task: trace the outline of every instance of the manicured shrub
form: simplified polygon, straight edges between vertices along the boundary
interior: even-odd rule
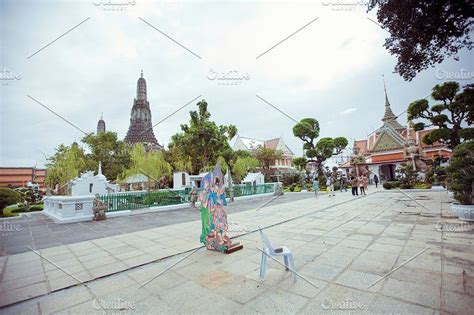
[[[453,156],[447,169],[447,174],[448,186],[454,193],[454,198],[462,205],[474,205],[474,139],[461,144],[456,147],[453,152]]]
[[[4,209],[5,207],[10,205],[15,204],[21,201],[21,194],[11,189],[7,188],[0,188],[0,209]]]
[[[383,182],[383,187],[384,189],[388,189],[389,190],[393,188],[392,184],[389,182],[385,182],[384,184]]]
[[[400,181],[388,181],[385,183],[390,183],[393,189],[394,188],[399,188],[400,186]]]
[[[42,211],[44,207],[43,204],[34,204],[36,205],[32,205],[29,209],[30,213],[32,211]]]

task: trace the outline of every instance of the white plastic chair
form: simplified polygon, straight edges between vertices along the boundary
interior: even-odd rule
[[[295,273],[295,269],[294,258],[291,250],[284,246],[275,247],[264,233],[260,227],[259,228],[260,233],[263,243],[263,251],[266,253],[262,253],[261,263],[260,270],[260,282],[263,284],[267,267],[268,255],[273,256],[283,256],[284,258],[285,270],[292,270],[294,278],[294,282],[296,282],[297,278]]]

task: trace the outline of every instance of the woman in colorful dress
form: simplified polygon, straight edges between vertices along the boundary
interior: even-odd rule
[[[206,191],[208,192],[208,200],[206,205],[210,215],[209,220],[209,224],[210,230],[206,238],[206,247],[210,250],[214,250],[220,252],[225,252],[231,245],[230,239],[227,235],[228,226],[227,219],[227,215],[224,209],[225,195],[221,182],[221,175],[219,166],[217,166],[215,171],[205,176],[210,176],[209,186],[204,186]]]

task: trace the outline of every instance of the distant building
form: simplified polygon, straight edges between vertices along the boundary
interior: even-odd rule
[[[143,76],[143,70],[140,77],[137,82],[137,92],[131,112],[130,125],[126,136],[124,140],[126,143],[131,144],[141,143],[145,145],[147,149],[156,150],[164,149],[157,141],[153,131],[152,122],[152,116],[149,103],[147,100],[147,92],[146,81]]]
[[[244,150],[249,152],[253,152],[259,147],[263,147],[271,149],[279,150],[283,153],[281,159],[275,160],[275,161],[271,168],[276,169],[282,171],[291,170],[295,169],[292,163],[295,156],[291,149],[286,145],[281,137],[273,139],[267,140],[259,140],[251,138],[242,137],[238,135],[235,142],[233,146],[233,151],[240,150]]]
[[[30,183],[34,183],[38,184],[40,188],[44,188],[45,186],[46,169],[40,169],[33,167],[0,167],[0,187],[9,187],[13,188],[22,187],[26,187]]]
[[[242,181],[243,184],[259,185],[263,185],[265,183],[264,179],[264,175],[260,172],[256,172],[258,173],[248,173]]]
[[[97,124],[97,134],[101,133],[105,133],[106,131],[106,125],[104,120],[103,119],[103,115],[101,115],[101,117]]]
[[[385,98],[384,114],[382,118],[383,125],[369,135],[367,139],[359,140],[354,141],[353,147],[354,155],[359,155],[365,159],[364,165],[372,174],[376,174],[381,179],[392,180],[396,180],[396,168],[408,161],[406,152],[408,147],[412,146],[421,153],[422,158],[428,160],[434,160],[436,157],[447,158],[451,157],[451,150],[441,143],[435,143],[431,145],[424,144],[422,140],[423,136],[433,130],[424,130],[415,132],[411,125],[410,121],[407,127],[402,125],[397,121],[397,116],[392,112],[384,82]],[[348,170],[352,168],[349,160],[339,165],[340,168]]]
[[[82,196],[99,194],[100,195],[105,195],[112,192],[118,192],[120,189],[119,185],[115,184],[111,184],[102,173],[101,161],[99,163],[98,172],[95,176],[93,171],[88,171],[82,174],[78,177],[70,181],[71,191],[71,196]]]

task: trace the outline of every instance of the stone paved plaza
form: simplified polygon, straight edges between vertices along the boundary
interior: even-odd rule
[[[469,314],[474,308],[474,232],[471,225],[463,224],[452,214],[447,193],[431,191],[371,191],[368,196],[355,198],[349,193],[339,193],[334,197],[306,198],[268,205],[256,211],[265,200],[255,199],[253,209],[228,214],[235,241],[244,244],[244,249],[229,255],[207,251],[199,245],[200,220],[157,227],[38,250],[38,255],[32,251],[0,257],[2,272],[0,288],[1,314],[94,314],[209,313],[213,310],[219,313],[375,313],[432,314],[440,313]],[[296,270],[302,277],[294,284],[291,274],[271,258],[264,284],[258,282],[262,242],[256,229],[259,225],[275,244],[288,246],[295,255]]]
[[[117,217],[105,221],[93,222],[82,222],[75,224],[57,224],[49,217],[40,213],[32,213],[31,215],[8,219],[8,223],[13,226],[20,233],[9,233],[0,239],[0,256],[14,254],[29,251],[29,247],[36,249],[43,249],[56,246],[75,243],[83,241],[129,233],[167,225],[197,220],[200,218],[200,212],[195,208],[190,207],[174,210],[145,213],[136,210],[132,213],[141,213],[137,215]],[[230,203],[226,209],[229,214],[252,209],[255,209],[255,199],[249,198],[244,198],[235,203]],[[271,201],[272,205],[313,197],[311,193],[301,194],[287,194]],[[262,196],[258,198],[258,202],[264,203],[272,198],[272,196]]]

